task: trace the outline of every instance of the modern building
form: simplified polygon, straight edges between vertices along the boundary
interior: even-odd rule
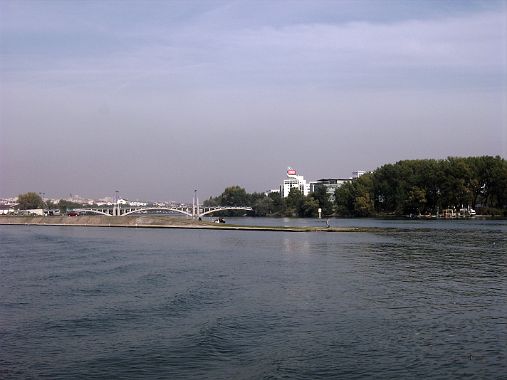
[[[346,182],[349,182],[360,177],[362,175],[366,173],[366,171],[352,171],[352,177],[348,178],[325,178],[314,181],[306,181],[303,176],[297,175],[297,171],[289,166],[287,172],[287,178],[285,179],[280,187],[280,193],[282,197],[286,198],[290,192],[291,189],[295,188],[301,191],[302,194],[306,196],[315,191],[319,187],[325,187],[327,192],[330,196],[332,201],[334,198],[335,191]],[[275,193],[275,190],[270,191]]]
[[[286,198],[290,193],[291,189],[295,188],[299,190],[303,195],[307,196],[310,192],[310,184],[305,180],[303,176],[297,175],[297,171],[293,168],[289,167],[287,171],[287,178],[283,182],[283,183],[280,187],[280,193],[282,197]]]
[[[331,201],[335,201],[334,200],[335,191],[345,183],[352,180],[349,178],[328,178],[324,179],[320,179],[316,181],[312,181],[310,184],[310,189],[312,193],[319,187],[324,187],[329,196]]]

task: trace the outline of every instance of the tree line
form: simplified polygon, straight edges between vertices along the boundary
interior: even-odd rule
[[[323,208],[323,214],[329,216],[333,214],[333,205],[328,196],[325,188],[320,188],[310,195],[304,196],[298,189],[292,189],[287,198],[282,198],[279,193],[271,193],[266,195],[265,193],[247,193],[245,189],[238,186],[232,186],[226,188],[223,193],[216,197],[211,197],[203,202],[203,206],[244,206],[253,207],[253,216],[288,216],[311,217],[317,216],[318,208]],[[235,216],[244,214],[244,211],[224,211],[223,215]]]
[[[475,208],[479,214],[507,216],[507,161],[501,157],[484,156],[480,157],[451,157],[441,160],[431,159],[405,160],[392,164],[387,164],[358,178],[345,183],[332,194],[328,194],[324,186],[317,187],[314,192],[305,197],[298,189],[292,189],[287,198],[282,198],[279,193],[247,193],[245,189],[238,186],[227,187],[219,196],[210,198],[204,202],[204,206],[248,206],[253,208],[253,214],[257,216],[283,216],[316,217],[320,207],[323,216],[391,216],[435,214],[445,209]],[[226,215],[238,215],[242,212],[234,211]]]
[[[227,187],[222,194],[204,201],[204,206],[248,206],[253,208],[253,215],[262,216],[317,217],[319,207],[323,216],[391,216],[436,214],[445,209],[459,209],[463,207],[474,207],[478,214],[507,216],[507,161],[499,156],[483,156],[481,157],[451,157],[442,160],[430,159],[406,160],[384,165],[373,171],[345,183],[330,195],[324,186],[317,186],[314,192],[305,197],[298,189],[292,189],[286,198],[282,198],[279,193],[249,193],[240,186]],[[18,195],[18,209],[58,208],[63,211],[82,205],[61,199],[56,205],[43,199],[35,191]],[[232,216],[243,215],[244,211],[227,211],[222,214]]]
[[[55,203],[49,200],[44,201],[40,195],[35,192],[28,192],[18,195],[17,199],[18,203],[17,208],[21,210],[40,209],[60,209],[63,213],[69,209],[82,207],[82,204],[62,199]]]

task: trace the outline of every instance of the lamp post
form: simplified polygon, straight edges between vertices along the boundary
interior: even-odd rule
[[[113,209],[113,216],[118,216],[120,215],[119,204],[119,192],[117,189],[115,192],[114,206]]]
[[[193,217],[195,218],[198,213],[198,208],[197,193],[197,189],[194,189],[193,206]]]

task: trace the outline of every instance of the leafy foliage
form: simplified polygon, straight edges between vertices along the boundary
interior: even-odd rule
[[[82,204],[66,200],[62,199],[60,199],[58,203],[58,208],[63,212],[68,211],[66,210],[82,207]]]
[[[216,197],[211,197],[203,203],[204,206],[248,206],[253,208],[253,214],[256,216],[286,216],[313,217],[317,216],[318,208],[327,207],[327,215],[332,214],[333,205],[325,191],[316,197],[311,195],[306,197],[297,189],[292,189],[287,198],[283,198],[277,193],[271,193],[267,195],[263,193],[248,193],[242,188],[238,186],[232,186],[226,188],[222,194]],[[243,211],[225,211],[222,215],[234,216],[243,214]]]
[[[344,216],[400,215],[435,213],[447,208],[474,207],[480,213],[507,215],[507,161],[498,156],[484,156],[463,158],[451,157],[444,160],[427,159],[423,160],[406,160],[384,165],[372,172],[345,183],[335,191],[335,202],[331,202],[325,187],[317,187],[313,193],[305,197],[298,189],[292,189],[287,198],[282,198],[277,192],[266,195],[262,193],[248,193],[238,185],[226,188],[222,194],[204,202],[205,206],[225,205],[230,206],[251,206],[256,216],[286,216],[315,217],[321,207],[323,216],[337,215]],[[238,215],[237,211],[228,215]]]
[[[22,210],[24,210],[44,208],[44,202],[40,195],[34,192],[29,192],[22,194],[18,195],[18,204],[19,202],[18,208]]]
[[[507,203],[507,161],[499,157],[484,156],[463,158],[451,157],[445,160],[407,160],[382,166],[370,174],[364,175],[357,180],[346,184],[337,190],[335,195],[337,210],[340,215],[346,215],[365,216],[375,214],[392,214],[397,215],[434,213],[446,208],[458,208],[470,206],[479,209],[496,210],[496,213],[506,213]]]

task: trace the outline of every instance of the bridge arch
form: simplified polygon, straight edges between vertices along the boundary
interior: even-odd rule
[[[120,215],[120,216],[124,216],[144,211],[156,210],[160,210],[171,211],[183,214],[191,217],[192,213],[182,210],[174,208],[160,207],[149,207],[145,208],[142,208],[133,210]]]
[[[221,207],[215,209],[209,210],[199,214],[200,217],[211,214],[216,212],[232,210],[237,210],[252,211],[254,210],[250,207]]]
[[[104,212],[96,210],[90,209],[76,209],[72,210],[68,210],[70,211],[74,211],[79,213],[88,212],[97,214],[102,215],[108,216],[112,216],[111,214]]]

